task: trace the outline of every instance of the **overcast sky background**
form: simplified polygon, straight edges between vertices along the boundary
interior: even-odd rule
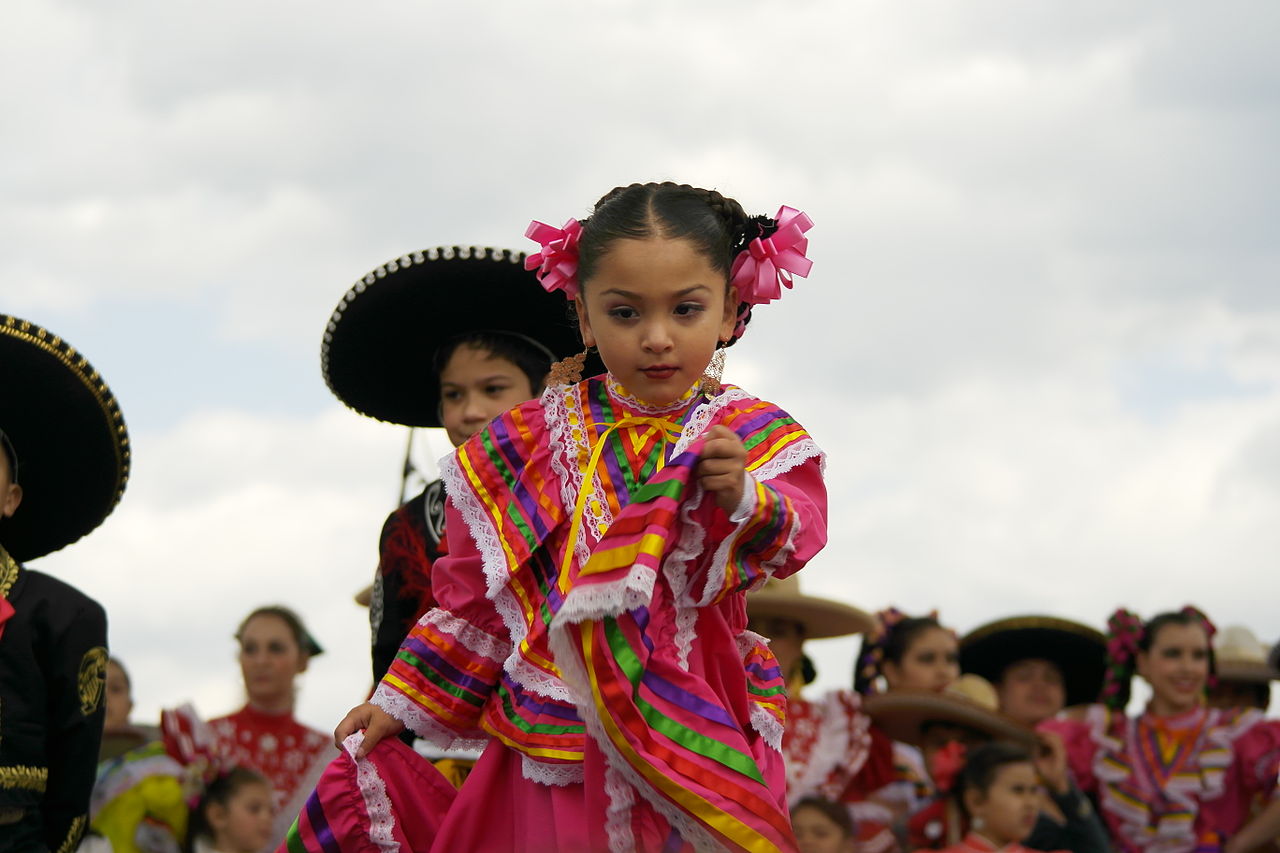
[[[132,669],[140,721],[188,698],[211,717],[242,703],[232,630],[250,608],[279,600],[299,609],[327,650],[302,681],[299,716],[326,731],[369,689],[366,613],[351,598],[373,573],[379,524],[395,502],[405,431],[354,415],[327,393],[318,368],[321,330],[344,291],[370,268],[410,251],[448,243],[526,248],[522,230],[532,217],[559,224],[617,184],[668,178],[716,187],[763,214],[787,203],[811,214],[814,272],[779,303],[760,309],[725,376],[791,411],[829,452],[831,543],[801,576],[806,590],[872,608],[935,609],[960,631],[1015,612],[1051,612],[1099,625],[1118,603],[1146,614],[1196,601],[1220,623],[1245,623],[1266,643],[1280,636],[1280,256],[1279,252],[1280,6],[1273,3],[798,0],[794,2],[494,0],[480,4],[13,0],[0,13],[0,309],[45,325],[84,352],[117,392],[134,441],[134,474],[119,510],[92,538],[33,564],[86,590],[109,609],[112,650]],[[815,644],[822,686],[848,684],[853,642]],[[423,466],[449,449],[441,432],[419,456]]]

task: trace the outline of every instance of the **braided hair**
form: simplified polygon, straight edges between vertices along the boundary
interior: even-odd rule
[[[718,192],[670,182],[652,182],[616,187],[597,201],[590,216],[582,222],[582,232],[578,245],[578,281],[585,283],[593,277],[601,260],[616,240],[662,238],[687,240],[723,278],[727,289],[733,260],[756,238],[767,238],[777,231],[777,222],[768,216],[749,216],[737,201]],[[750,319],[751,305],[741,301],[737,306],[735,334],[725,346],[735,342]]]
[[[1100,699],[1109,710],[1122,711],[1130,702],[1132,680],[1137,668],[1137,654],[1149,652],[1156,636],[1166,625],[1200,626],[1204,631],[1210,641],[1217,629],[1206,615],[1196,607],[1187,604],[1182,610],[1161,613],[1144,623],[1135,613],[1123,608],[1117,609],[1109,618],[1107,624],[1107,665]],[[1209,642],[1209,670],[1211,684],[1215,667],[1212,643]]]

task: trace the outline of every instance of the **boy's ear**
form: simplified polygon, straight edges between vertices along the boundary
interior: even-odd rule
[[[591,330],[585,302],[581,295],[574,299],[575,312],[578,320],[580,333],[585,346],[590,347],[595,346],[596,342]]]
[[[981,806],[985,800],[982,792],[971,788],[964,791],[963,796],[965,811],[971,816],[975,816],[977,808]]]
[[[225,828],[228,822],[229,811],[226,805],[214,802],[207,805],[205,809],[206,820],[210,828],[217,832]]]
[[[0,495],[0,517],[10,517],[14,515],[21,502],[23,494],[22,488],[19,484],[11,483],[4,495]]]

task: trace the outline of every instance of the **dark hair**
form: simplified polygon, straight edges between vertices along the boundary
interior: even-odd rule
[[[865,636],[854,679],[854,690],[865,695],[873,692],[876,678],[883,674],[883,664],[889,661],[899,666],[912,645],[922,634],[934,629],[946,630],[935,616],[908,617],[892,608],[876,614],[880,627],[876,637]]]
[[[13,483],[18,483],[18,476],[19,472],[18,459],[16,452],[11,440],[5,432],[0,428],[0,446],[3,450],[3,454],[8,462],[9,472],[9,480]]]
[[[595,204],[592,214],[582,222],[583,229],[578,245],[578,281],[582,286],[595,274],[598,264],[616,240],[661,238],[686,240],[722,275],[727,289],[734,258],[755,238],[771,236],[777,229],[777,222],[765,216],[748,216],[738,202],[715,191],[670,182],[630,184],[612,189]],[[749,322],[751,305],[742,301],[737,308],[738,329]]]
[[[1136,671],[1138,652],[1148,653],[1160,631],[1168,625],[1197,626],[1203,630],[1207,639],[1210,681],[1216,669],[1212,638],[1216,630],[1206,615],[1194,606],[1188,605],[1181,610],[1161,613],[1144,623],[1137,615],[1123,608],[1117,609],[1108,620],[1107,668],[1101,695],[1103,703],[1112,710],[1123,710],[1130,700],[1132,679]]]
[[[262,616],[274,616],[285,622],[294,638],[299,648],[305,656],[312,657],[323,653],[323,650],[307,630],[300,617],[291,609],[282,605],[271,605],[256,608],[241,622],[234,635],[236,640],[240,642],[247,626],[253,619]]]
[[[964,797],[968,791],[976,791],[985,796],[994,782],[1000,768],[1011,764],[1022,763],[1033,764],[1032,756],[1025,748],[1008,742],[996,741],[980,745],[967,754],[964,765],[957,776],[953,793],[962,812],[969,817]]]
[[[807,796],[798,801],[790,808],[790,813],[793,817],[799,811],[804,808],[811,808],[821,813],[839,827],[843,835],[847,838],[853,838],[855,834],[855,826],[851,815],[848,809],[844,804],[835,802],[825,798],[814,796]]]
[[[183,847],[185,853],[193,853],[197,839],[204,837],[212,841],[214,833],[207,814],[209,807],[215,805],[226,807],[234,796],[243,788],[252,784],[265,785],[270,790],[271,786],[268,779],[256,770],[242,765],[238,765],[218,774],[206,787],[195,806],[190,811],[187,835]]]
[[[483,330],[470,332],[446,340],[435,352],[432,365],[433,375],[437,380],[455,352],[464,345],[476,350],[483,350],[514,365],[523,372],[528,379],[533,396],[537,396],[542,389],[554,358],[548,349],[534,340],[520,334],[494,330]]]

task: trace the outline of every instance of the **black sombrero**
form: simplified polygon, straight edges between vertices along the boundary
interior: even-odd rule
[[[409,426],[440,427],[438,384],[431,368],[435,348],[450,338],[473,332],[494,331],[523,335],[544,347],[558,360],[583,350],[582,341],[563,294],[545,292],[532,271],[524,269],[524,254],[507,250],[470,247],[439,247],[403,256],[368,273],[345,294],[326,327],[321,352],[322,371],[328,388],[348,407],[376,419]]]
[[[97,527],[116,506],[126,486],[130,465],[129,439],[120,409],[108,386],[87,360],[61,338],[28,321],[0,314],[0,428],[10,441],[17,458],[17,481],[24,491],[21,503],[13,517],[0,520],[0,543],[18,562],[32,560],[76,541]]]
[[[1106,639],[1100,632],[1080,623],[1051,616],[1031,615],[997,620],[975,629],[961,639],[959,651],[961,671],[979,675],[994,683],[999,682],[1005,669],[1017,661],[1036,658],[1048,660],[1056,664],[1063,674],[1067,706],[1096,702],[1102,686],[1106,665]]]

